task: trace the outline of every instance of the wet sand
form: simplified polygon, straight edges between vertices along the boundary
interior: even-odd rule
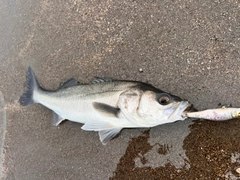
[[[236,179],[240,178],[240,174],[236,171],[240,166],[240,154],[238,153],[240,148],[240,135],[239,131],[240,125],[240,118],[226,122],[214,122],[203,120],[194,120],[194,124],[190,125],[190,134],[185,138],[183,148],[186,152],[188,159],[184,162],[190,166],[190,168],[177,168],[171,164],[171,161],[164,166],[155,168],[147,167],[141,168],[135,167],[135,163],[134,159],[140,156],[143,165],[148,160],[143,156],[154,147],[148,143],[149,135],[149,130],[143,132],[143,134],[138,137],[131,139],[124,155],[121,157],[113,176],[109,180],[134,179],[148,179],[152,180],[157,179],[173,179],[177,180],[188,179],[220,179],[224,180],[229,179]],[[169,149],[161,145],[158,152],[160,154],[168,154]]]

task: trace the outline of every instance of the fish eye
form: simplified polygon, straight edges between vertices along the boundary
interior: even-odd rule
[[[168,96],[163,96],[159,98],[159,103],[162,105],[167,105],[169,103],[170,99]]]

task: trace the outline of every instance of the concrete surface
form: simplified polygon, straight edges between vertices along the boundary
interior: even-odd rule
[[[127,129],[105,147],[99,141],[97,133],[81,131],[81,124],[66,122],[57,127],[51,126],[52,113],[47,109],[39,105],[30,106],[25,108],[19,106],[18,100],[23,91],[26,70],[29,65],[33,68],[41,85],[49,89],[56,89],[61,82],[73,77],[82,82],[89,82],[93,76],[100,76],[148,82],[161,89],[189,100],[199,110],[218,107],[219,103],[225,105],[240,106],[239,82],[240,74],[240,2],[235,0],[224,1],[220,0],[210,1],[156,1],[133,0],[129,1],[87,1],[83,0],[51,1],[22,1],[6,0],[0,2],[0,71],[1,77],[0,90],[4,98],[0,98],[1,110],[0,114],[1,126],[1,174],[3,179],[107,179],[113,176],[120,159],[124,154],[131,138],[140,136],[145,129]],[[188,158],[182,146],[185,138],[190,134],[189,126],[192,120],[155,127],[150,130],[150,137],[148,141],[152,144],[156,143],[167,144],[172,152],[159,155],[151,151],[145,155],[148,161],[144,166],[136,157],[135,162],[136,167],[148,166],[154,168],[170,162],[177,168],[183,167]],[[231,180],[238,177],[226,171],[226,173]],[[239,150],[229,159],[238,157]],[[234,162],[237,167],[239,160],[235,158]],[[209,179],[210,177],[202,175],[202,179]],[[186,168],[192,167],[190,162]],[[143,72],[138,71],[141,67]]]

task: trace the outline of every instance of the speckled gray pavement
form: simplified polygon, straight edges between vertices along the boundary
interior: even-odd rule
[[[48,89],[56,89],[60,83],[72,77],[81,82],[88,83],[95,76],[110,77],[118,79],[136,80],[150,83],[163,90],[189,100],[198,109],[216,108],[219,103],[226,105],[240,106],[240,1],[174,1],[147,1],[143,0],[105,1],[84,1],[78,0],[56,1],[5,0],[0,2],[0,72],[1,76],[0,85],[0,109],[1,141],[0,146],[1,160],[0,162],[2,179],[107,179],[112,176],[121,157],[124,153],[130,139],[139,136],[144,129],[124,129],[120,136],[104,146],[100,143],[97,132],[88,132],[81,130],[81,124],[66,122],[57,127],[51,126],[52,112],[40,105],[35,105],[27,107],[21,107],[17,101],[24,90],[25,75],[28,65],[33,68],[41,85]],[[192,123],[190,119],[186,121],[163,125],[151,129],[149,141],[152,145],[157,142],[171,146],[171,153],[165,156],[157,154],[151,151],[146,155],[148,162],[144,166],[137,158],[135,162],[136,167],[147,166],[153,167],[162,166],[169,161],[175,166],[180,168],[183,164],[183,159],[187,159],[182,146],[183,141],[189,132],[188,126]]]

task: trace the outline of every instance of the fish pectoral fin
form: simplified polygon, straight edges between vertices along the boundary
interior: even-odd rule
[[[109,105],[103,103],[93,102],[92,104],[95,110],[97,110],[97,111],[105,116],[110,117],[118,117],[118,116],[120,109]]]
[[[77,80],[73,78],[70,79],[60,85],[59,89],[67,88],[73,86],[78,85],[79,84]]]
[[[113,128],[115,129],[111,129],[99,131],[99,133],[100,141],[101,141],[103,145],[105,145],[113,138],[123,129],[121,128]]]
[[[54,112],[53,113],[53,117],[52,124],[55,126],[59,125],[64,119],[65,121],[65,119],[61,117],[57,114]]]

